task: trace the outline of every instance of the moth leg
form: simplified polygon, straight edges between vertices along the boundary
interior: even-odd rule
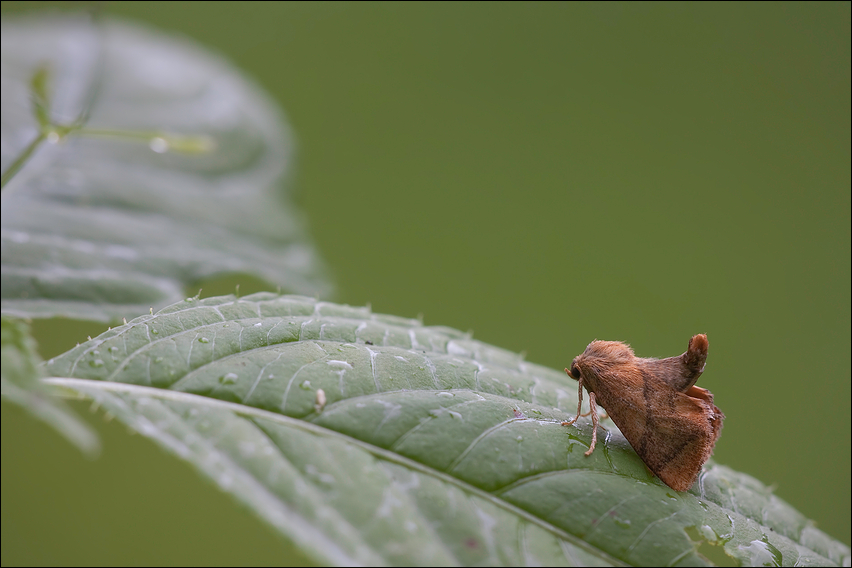
[[[577,415],[571,420],[562,422],[561,425],[566,426],[574,424],[581,416],[581,409],[582,405],[583,395],[582,376],[578,381],[578,406]],[[570,375],[569,371],[566,367],[565,371]]]
[[[591,455],[595,448],[597,437],[597,431],[599,419],[598,418],[597,407],[595,401],[595,393],[590,391],[589,396],[590,410],[593,424],[593,428],[592,441],[588,451],[583,454],[587,456]]]
[[[605,420],[609,418],[608,412],[604,411],[599,417],[600,420]],[[592,414],[592,410],[590,409],[591,410],[586,413],[582,414],[581,417],[584,417],[589,416]]]

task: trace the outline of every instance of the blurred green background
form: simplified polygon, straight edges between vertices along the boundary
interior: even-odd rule
[[[339,289],[336,300],[467,330],[480,340],[526,354],[530,361],[561,369],[594,338],[629,341],[639,356],[670,356],[683,352],[692,333],[706,332],[712,342],[707,368],[699,384],[710,389],[727,417],[714,459],[760,479],[831,535],[850,544],[850,125],[850,3],[403,4],[107,2],[106,12],[184,34],[223,54],[271,93],[290,119],[300,143],[294,187]],[[89,462],[60,438],[4,403],[2,422],[2,563],[299,563],[270,531],[154,445],[94,416],[106,444],[99,462]],[[71,347],[50,337],[52,323],[35,327],[45,356]],[[72,343],[101,328],[66,324],[57,335]],[[37,9],[39,4],[3,2],[3,13]]]

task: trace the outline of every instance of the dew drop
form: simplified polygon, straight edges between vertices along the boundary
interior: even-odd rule
[[[206,337],[202,337],[197,340],[201,343],[205,343],[203,344],[209,343],[209,341]]]
[[[221,384],[234,384],[238,378],[238,375],[234,373],[228,373],[218,379]]]
[[[707,525],[703,525],[697,529],[705,539],[710,542],[715,542],[719,540],[719,537],[711,527]]]
[[[167,140],[161,137],[153,137],[149,142],[149,148],[156,153],[166,153],[169,149],[169,144]]]
[[[163,357],[161,356],[159,356],[154,359],[155,364],[156,363],[159,363],[163,361]]]
[[[311,385],[309,380],[305,380],[299,385],[301,389],[305,390],[309,390],[311,389]]]
[[[152,334],[157,335],[159,333],[158,330],[154,329],[152,330]]]
[[[105,365],[104,364],[103,360],[99,359],[95,359],[95,360],[90,361],[90,366],[97,368],[103,367]]]

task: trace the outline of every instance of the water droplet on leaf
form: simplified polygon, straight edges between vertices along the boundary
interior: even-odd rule
[[[156,153],[166,153],[169,149],[169,145],[168,141],[161,137],[153,137],[149,142],[149,148]]]
[[[631,521],[627,519],[622,519],[618,517],[614,517],[613,519],[616,525],[623,528],[629,528],[631,525]]]
[[[218,379],[221,384],[234,384],[238,378],[238,375],[234,373],[228,373]]]

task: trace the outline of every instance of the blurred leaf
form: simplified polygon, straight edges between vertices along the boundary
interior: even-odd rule
[[[2,311],[16,316],[44,318],[58,316],[111,322],[183,299],[186,286],[226,273],[252,275],[286,291],[326,295],[331,289],[302,217],[284,187],[293,160],[293,142],[288,128],[267,96],[226,62],[187,41],[114,21],[92,23],[82,18],[2,18],[2,234]]]
[[[592,457],[583,456],[592,435],[588,419],[571,428],[559,425],[576,409],[576,385],[561,372],[524,362],[521,357],[474,340],[454,330],[301,297],[262,293],[239,299],[232,296],[185,301],[112,330],[47,363],[51,383],[95,400],[112,414],[188,462],[259,515],[318,562],[330,564],[595,565],[734,565],[848,564],[849,548],[827,536],[755,479],[710,463],[690,492],[676,493],[651,475],[618,430],[607,420],[607,435]]]
[[[99,441],[93,431],[59,400],[51,397],[48,387],[39,381],[43,371],[39,366],[41,361],[37,353],[35,340],[30,335],[28,325],[21,320],[5,316],[0,316],[2,320],[0,324],[0,351],[2,351],[2,374],[0,378],[0,393],[7,400],[22,407],[38,418],[51,426],[86,454],[95,455],[99,450]]]

